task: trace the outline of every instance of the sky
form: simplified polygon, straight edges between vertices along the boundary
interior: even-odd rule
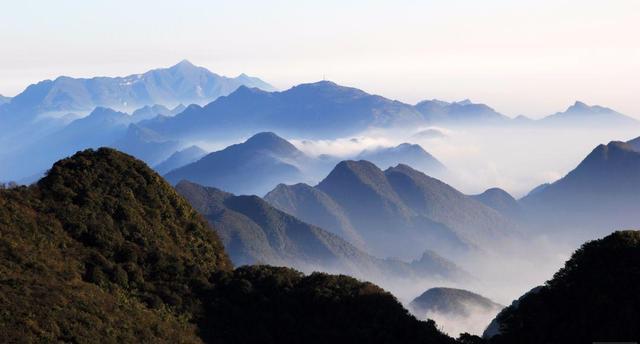
[[[375,0],[275,1],[260,0],[210,1],[120,1],[58,1],[0,0],[0,94],[13,97],[29,84],[61,75],[80,77],[126,75],[175,64],[183,58],[223,75],[232,76],[244,73],[259,77],[282,89],[301,83],[326,79],[410,103],[433,98],[451,101],[465,99],[488,104],[508,116],[525,115],[536,118],[563,110],[576,100],[607,106],[640,119],[640,0],[505,0],[379,1]]]

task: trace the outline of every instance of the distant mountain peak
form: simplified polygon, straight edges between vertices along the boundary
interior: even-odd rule
[[[188,60],[186,59],[184,59],[179,62],[171,67],[169,68],[199,68],[196,66]]]
[[[610,108],[597,105],[589,105],[581,101],[575,101],[573,105],[569,106],[564,112],[558,112],[552,115],[545,117],[542,121],[561,121],[558,123],[562,123],[574,125],[584,125],[586,124],[599,126],[624,125],[637,125],[640,123],[633,118],[629,117]]]

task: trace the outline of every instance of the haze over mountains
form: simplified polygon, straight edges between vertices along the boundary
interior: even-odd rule
[[[329,230],[362,240],[376,255],[405,257],[419,254],[422,248],[452,252],[466,251],[477,245],[513,235],[516,230],[516,225],[496,211],[465,195],[446,184],[404,165],[400,165],[383,171],[368,161],[343,161],[337,165],[331,173],[314,188],[301,184],[290,186],[282,184],[266,195],[265,199],[278,208],[312,224],[323,225]]]
[[[208,154],[207,152],[201,148],[195,145],[191,146],[181,150],[174,153],[165,160],[160,163],[153,168],[160,174],[164,174],[173,170],[189,164],[198,160]]]
[[[94,143],[99,140],[102,145],[112,145],[125,139],[123,132],[112,124],[105,124],[105,134],[88,131],[75,133],[74,143],[42,152],[49,141],[78,117],[91,112],[97,107],[108,107],[114,110],[134,111],[129,124],[137,124],[142,130],[166,141],[179,142],[178,150],[206,141],[217,147],[223,142],[234,142],[239,137],[249,137],[257,132],[274,131],[289,138],[326,140],[348,137],[374,128],[387,130],[406,128],[417,134],[425,126],[449,126],[453,128],[507,127],[544,128],[564,127],[567,122],[574,128],[630,128],[636,126],[636,121],[607,108],[577,102],[566,111],[538,121],[512,120],[486,105],[473,103],[468,100],[451,103],[435,100],[421,102],[415,106],[326,81],[298,85],[282,92],[271,92],[274,88],[260,80],[242,75],[236,78],[223,77],[183,60],[176,65],[126,77],[78,79],[63,77],[29,86],[25,91],[0,106],[0,128],[5,134],[0,139],[0,158],[19,169],[0,168],[0,180],[19,180],[40,173],[55,160],[73,152],[68,150],[95,147]],[[423,136],[406,135],[399,143],[428,139]],[[153,164],[166,159],[169,155],[160,157],[138,156]],[[136,149],[121,144],[116,146],[136,155]],[[432,173],[414,161],[413,167]],[[94,134],[104,137],[104,141],[93,138]],[[36,156],[32,163],[24,156]],[[423,146],[432,154],[431,147]],[[110,131],[113,137],[105,137]],[[560,121],[551,118],[565,118]]]
[[[259,79],[250,77],[243,74],[235,78],[224,77],[211,72],[205,68],[195,66],[186,59],[171,67],[156,69],[140,74],[135,74],[123,77],[98,77],[87,79],[62,76],[52,80],[46,80],[30,86],[4,106],[0,110],[7,114],[17,114],[24,116],[51,113],[87,113],[100,106],[122,111],[131,111],[144,106],[158,104],[173,108],[180,104],[205,104],[221,96],[229,94],[242,85],[261,88],[272,91],[273,87]]]
[[[311,159],[287,141],[272,133],[260,133],[253,136],[243,143],[230,146],[220,151],[210,153],[197,161],[169,172],[165,177],[174,184],[186,179],[206,186],[212,186],[238,194],[263,194],[281,182],[295,182],[304,180],[302,169],[307,168]]]
[[[217,75],[202,67],[198,67],[185,60],[171,67],[157,69],[141,74],[136,74],[125,77],[98,77],[89,79],[61,77],[31,85],[9,102],[0,105],[0,131],[4,132],[0,139],[0,157],[8,163],[0,168],[0,180],[17,180],[39,173],[58,159],[81,149],[112,145],[124,135],[123,125],[127,125],[159,116],[172,116],[185,109],[184,104],[205,104],[220,96],[229,94],[241,86],[260,87],[266,90],[275,90],[272,86],[256,78],[241,75],[236,78],[229,78]],[[77,118],[93,112],[100,109],[94,118],[76,123]],[[17,171],[5,166],[10,165],[21,167]],[[35,156],[33,163],[24,156]],[[119,111],[135,112],[130,116]],[[135,149],[130,147],[129,152],[136,153]],[[146,160],[153,163],[153,159]]]
[[[595,126],[600,125],[608,126],[629,125],[638,125],[638,121],[609,108],[596,105],[595,106],[591,106],[579,101],[577,101],[565,111],[561,112],[545,117],[542,122],[546,124],[563,125]]]
[[[497,112],[493,109],[485,104],[474,104],[468,99],[458,102],[454,102],[450,103],[433,99],[435,100],[427,100],[417,103],[414,107],[423,114],[428,117],[429,121],[436,124],[441,124],[445,123],[452,124],[502,124],[511,119],[510,118]]]
[[[395,279],[404,279],[408,280],[426,278],[447,280],[451,281],[468,279],[469,275],[451,262],[433,253],[427,253],[409,263],[398,260],[376,258],[350,244],[336,235],[315,226],[307,224],[286,213],[276,209],[257,196],[237,196],[215,189],[184,181],[176,186],[177,191],[187,199],[210,223],[217,231],[226,249],[235,265],[264,264],[293,267],[305,271],[322,271],[347,274],[376,281]]]
[[[338,137],[356,133],[370,127],[385,127],[399,125],[407,125],[421,121],[424,117],[411,106],[397,101],[393,101],[380,96],[372,95],[358,89],[341,86],[329,81],[323,81],[309,84],[302,84],[281,92],[268,92],[243,86],[229,96],[218,99],[202,108],[193,107],[173,118],[161,123],[148,123],[150,127],[161,133],[176,135],[192,135],[198,137],[213,132],[218,135],[243,134],[259,131],[275,131],[284,133],[305,135],[311,137]]]
[[[446,174],[446,167],[432,155],[424,150],[420,145],[416,144],[403,143],[395,147],[382,148],[366,150],[356,156],[355,160],[366,160],[371,162],[383,169],[395,166],[401,164],[410,165],[431,176],[440,176]]]
[[[487,325],[498,313],[505,307],[481,295],[463,289],[439,287],[429,289],[413,300],[408,306],[409,310],[420,319],[434,319],[447,333],[452,334],[461,333],[465,331],[469,331],[473,333],[478,333],[483,332]]]

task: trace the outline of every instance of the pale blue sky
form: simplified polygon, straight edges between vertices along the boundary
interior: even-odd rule
[[[280,88],[325,78],[408,102],[429,98],[456,100],[465,98],[487,103],[508,115],[524,114],[537,117],[563,109],[577,99],[609,106],[640,119],[640,0],[537,0],[357,1],[146,1],[50,1],[2,1],[0,10],[0,94],[15,95],[29,83],[58,76],[126,75],[173,64],[184,58],[218,73],[233,76],[243,72],[260,77]]]

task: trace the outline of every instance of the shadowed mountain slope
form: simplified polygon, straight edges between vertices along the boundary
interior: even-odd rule
[[[587,237],[606,234],[601,230],[608,230],[633,227],[640,223],[640,153],[629,144],[615,141],[605,145],[599,145],[573,170],[564,177],[541,190],[526,196],[521,201],[531,220],[545,228],[553,229],[562,228],[575,233],[582,233]]]
[[[338,272],[377,280],[399,278],[427,278],[453,280],[460,280],[470,277],[463,271],[454,264],[434,254],[426,254],[419,260],[409,263],[398,260],[384,260],[376,258],[360,250],[339,237],[320,228],[303,222],[288,214],[276,209],[257,196],[236,196],[216,189],[182,181],[175,187],[197,210],[203,214],[219,234],[234,263],[239,265],[261,263],[293,267],[307,271],[319,270],[329,272]]]
[[[201,108],[190,108],[180,114],[161,123],[151,122],[147,124],[153,129],[167,135],[190,135],[195,137],[208,136],[212,134],[230,136],[245,135],[258,131],[275,131],[290,134],[303,134],[309,137],[339,137],[355,133],[370,127],[384,127],[400,125],[409,125],[423,120],[423,116],[410,105],[388,99],[353,88],[341,86],[328,81],[302,84],[281,92],[267,92],[253,88],[241,87],[227,97],[223,97]]]
[[[452,188],[446,184],[403,165],[388,169],[384,172],[368,161],[345,161],[338,164],[330,174],[314,188],[302,185],[289,186],[281,185],[265,196],[266,200],[278,208],[316,225],[323,223],[335,233],[350,233],[354,231],[375,254],[394,256],[412,254],[416,255],[426,248],[438,250],[466,250],[478,244],[512,235],[513,224],[494,210]]]
[[[472,195],[471,197],[479,201],[489,207],[497,211],[501,214],[512,219],[520,219],[523,215],[523,209],[516,199],[504,190],[499,188],[491,188],[486,190],[482,193],[477,195]]]

